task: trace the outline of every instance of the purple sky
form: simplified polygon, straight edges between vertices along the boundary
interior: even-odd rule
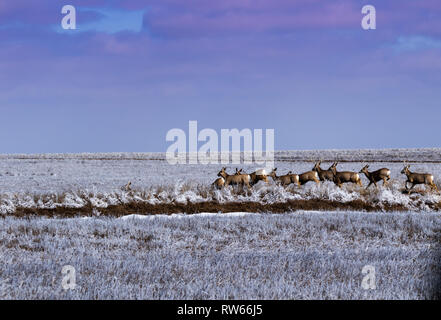
[[[7,0],[0,3],[0,153],[151,151],[165,151],[170,144],[165,138],[167,131],[173,128],[187,129],[189,120],[198,120],[199,129],[244,128],[275,128],[275,149],[422,147],[440,147],[441,91],[441,0],[404,1],[256,0],[204,0],[102,1]],[[366,4],[375,5],[377,12],[377,30],[364,31],[361,27],[361,8]],[[77,10],[77,30],[61,31],[62,5],[73,4]]]

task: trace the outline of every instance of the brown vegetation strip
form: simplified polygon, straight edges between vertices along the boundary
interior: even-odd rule
[[[344,203],[335,201],[315,199],[317,200],[293,200],[286,202],[267,204],[255,202],[234,202],[220,203],[215,201],[211,201],[196,203],[188,203],[184,204],[178,203],[151,204],[140,202],[133,202],[125,204],[113,205],[106,208],[96,208],[102,216],[118,217],[131,214],[143,214],[148,215],[181,213],[192,214],[204,212],[221,213],[235,212],[278,213],[291,212],[301,210],[333,211],[337,210],[358,211],[408,211],[409,209],[401,205],[381,205],[367,203],[361,200],[356,200]],[[17,208],[14,216],[19,217],[44,216],[49,217],[67,217],[94,216],[93,208],[90,204],[81,208],[58,207],[53,209],[27,208]],[[431,205],[432,210],[441,211],[441,203]]]

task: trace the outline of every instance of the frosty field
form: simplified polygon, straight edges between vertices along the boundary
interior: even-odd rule
[[[441,217],[434,213],[408,213],[300,212],[287,214],[219,214],[135,217],[126,218],[20,219],[9,217],[0,220],[0,245],[2,256],[0,260],[0,297],[4,299],[246,299],[440,299],[441,253],[440,245]],[[61,271],[64,265],[75,266],[77,288],[65,291],[61,286],[63,275]],[[361,285],[363,275],[361,271],[365,265],[375,266],[376,290],[365,290]]]
[[[406,160],[414,171],[432,173],[438,186],[441,182],[441,149],[398,149],[392,150],[318,151],[281,151],[276,153],[276,166],[280,175],[288,171],[300,173],[311,169],[315,160],[322,159],[322,168],[327,168],[333,160],[340,160],[339,170],[359,170],[368,162],[371,170],[384,167],[391,169],[392,174],[390,186],[368,189],[346,184],[341,190],[331,182],[284,188],[273,183],[255,185],[251,191],[236,189],[214,190],[210,185],[216,178],[221,165],[168,165],[163,154],[132,153],[107,154],[0,155],[0,299],[437,299],[441,298],[441,195],[419,186],[411,195],[403,193],[405,176],[400,173]],[[77,287],[71,291],[62,289],[62,268],[65,264],[75,267]],[[376,290],[362,289],[362,270],[367,264],[376,268]],[[251,173],[256,166],[228,165],[228,173],[238,166]],[[128,181],[132,181],[132,191],[122,189]],[[362,176],[364,187],[368,181]]]
[[[309,209],[387,210],[438,211],[441,207],[441,197],[439,193],[426,192],[424,187],[420,185],[412,195],[403,195],[405,176],[400,174],[405,159],[414,171],[432,173],[439,188],[441,181],[441,149],[402,149],[383,151],[368,150],[344,151],[281,151],[276,153],[275,162],[279,175],[292,170],[295,174],[311,170],[315,160],[323,159],[322,167],[327,168],[333,160],[340,160],[339,171],[350,170],[359,171],[365,163],[369,163],[371,170],[384,167],[391,169],[391,184],[386,188],[381,187],[377,190],[372,187],[367,191],[352,185],[345,185],[341,190],[329,181],[318,186],[309,183],[301,188],[292,185],[286,188],[280,187],[273,183],[256,185],[251,193],[233,189],[213,190],[211,184],[216,178],[222,165],[168,165],[164,154],[113,154],[5,155],[0,157],[0,213],[26,215],[33,214],[58,215],[92,215],[93,208],[107,214],[129,210],[131,205],[137,208],[132,213],[142,210],[147,213],[207,212],[225,211],[227,202],[236,204],[230,211],[275,211],[274,205],[290,202],[284,210]],[[255,170],[257,166],[228,165],[228,172],[233,172],[235,167],[242,167],[249,173]],[[128,181],[132,182],[132,191],[128,192],[121,189]],[[257,208],[236,205],[240,203],[260,204]],[[200,208],[187,208],[189,203],[201,205],[211,203]],[[368,179],[361,175],[365,186]],[[307,201],[307,205],[298,201]]]

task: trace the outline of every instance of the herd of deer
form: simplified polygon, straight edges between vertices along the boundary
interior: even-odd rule
[[[320,168],[321,161],[317,161],[312,170],[301,174],[293,174],[290,170],[286,175],[277,176],[277,168],[273,169],[269,174],[262,169],[249,174],[244,173],[242,169],[238,170],[237,167],[235,174],[229,175],[226,171],[226,166],[218,173],[219,178],[212,184],[219,189],[230,185],[238,185],[245,186],[249,188],[260,181],[268,182],[268,176],[272,178],[276,183],[286,186],[292,183],[300,186],[310,181],[318,184],[322,181],[332,181],[341,188],[343,183],[354,183],[362,187],[362,182],[359,173],[364,173],[369,181],[366,190],[373,184],[377,187],[377,183],[382,181],[385,186],[390,179],[391,172],[388,168],[384,168],[371,172],[368,171],[369,165],[364,166],[359,172],[343,171],[337,171],[338,162],[334,162],[327,170]],[[430,186],[431,190],[438,190],[434,182],[434,178],[432,174],[422,173],[414,173],[409,170],[410,165],[405,165],[401,173],[406,175],[407,179],[405,183],[405,188],[408,193],[418,184],[424,184]],[[408,189],[408,183],[412,186]]]

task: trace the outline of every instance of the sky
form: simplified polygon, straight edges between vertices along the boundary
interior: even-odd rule
[[[274,129],[275,150],[440,147],[441,90],[441,0],[371,0],[367,1],[337,0],[152,0],[148,1],[128,0],[8,0],[0,2],[0,153],[117,152],[165,152],[172,142],[165,141],[168,130],[179,128],[187,132],[190,119],[198,121],[198,129],[211,128],[220,133],[221,129]],[[367,4],[376,7],[376,30],[365,30],[361,27],[362,7]],[[63,5],[73,5],[76,10],[76,30],[62,30]]]

